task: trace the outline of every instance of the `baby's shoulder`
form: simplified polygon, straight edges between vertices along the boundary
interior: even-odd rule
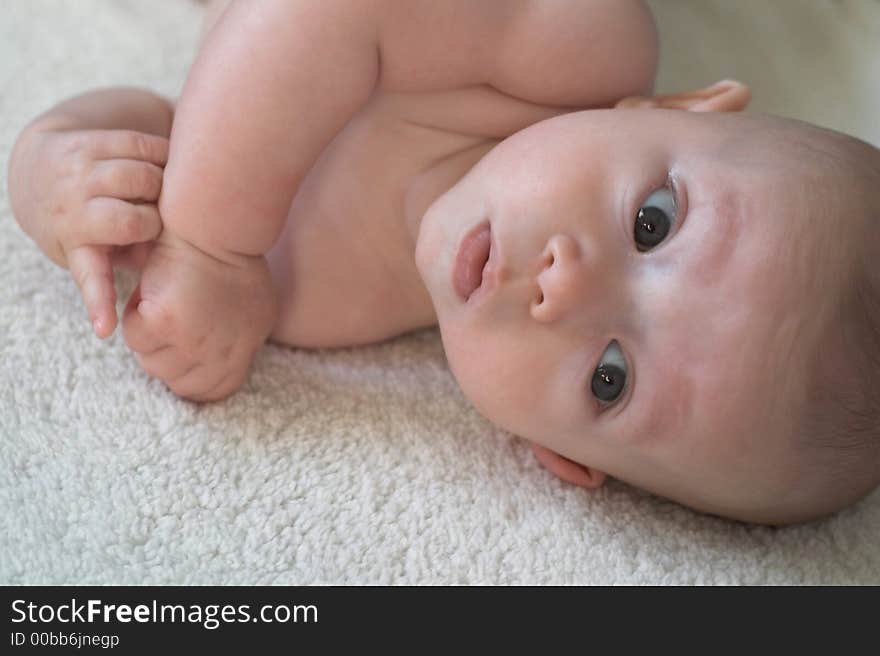
[[[380,11],[379,27],[382,89],[393,92],[432,92],[486,84],[507,95],[536,104],[565,107],[593,107],[611,105],[622,97],[651,91],[656,72],[658,49],[656,28],[648,7],[640,0],[559,0],[552,2],[532,0],[510,0],[503,2],[474,2],[470,0],[417,0],[405,3],[387,0]]]

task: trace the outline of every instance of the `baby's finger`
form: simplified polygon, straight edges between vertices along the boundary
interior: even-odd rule
[[[139,353],[135,352],[135,356],[139,364],[148,375],[162,380],[166,382],[170,382],[183,377],[190,373],[197,365],[191,358],[177,348],[170,346],[166,346],[148,354]]]
[[[97,246],[81,246],[67,252],[67,261],[70,272],[80,290],[96,335],[102,339],[110,336],[115,330],[117,319],[115,307],[116,297],[113,273],[109,252]]]
[[[99,197],[104,196],[126,200],[138,200],[146,202],[154,202],[158,200],[162,185],[163,169],[152,163],[130,159],[110,159],[97,162],[90,175],[86,188],[86,193],[91,197]]]
[[[97,138],[92,142],[91,151],[96,159],[136,159],[164,167],[167,162],[169,150],[169,139],[162,137],[129,130],[97,130],[96,134]]]
[[[229,372],[216,379],[216,372],[209,371],[209,367],[199,366],[184,376],[167,384],[176,395],[197,403],[210,402],[220,400],[228,396],[238,389],[242,383],[242,376]]]
[[[85,206],[85,220],[70,226],[70,238],[74,243],[89,244],[114,245],[120,246],[156,240],[162,230],[162,223],[157,207],[152,204],[141,204],[131,203],[115,198],[99,197],[90,199]]]
[[[123,334],[125,342],[130,349],[136,353],[145,354],[153,353],[168,345],[167,335],[157,334],[155,322],[151,321],[149,317],[145,317],[140,308],[142,301],[139,285],[130,297],[123,314]]]

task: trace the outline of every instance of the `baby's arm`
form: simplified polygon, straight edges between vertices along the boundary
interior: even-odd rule
[[[326,145],[377,89],[396,92],[422,92],[488,84],[527,101],[577,107],[599,97],[589,90],[597,84],[613,97],[618,87],[642,89],[653,69],[621,83],[602,85],[598,71],[613,62],[610,56],[598,59],[610,39],[631,36],[632,28],[605,34],[602,12],[639,3],[569,1],[565,2],[435,0],[265,0],[233,3],[209,35],[178,102],[159,208],[165,226],[124,317],[125,338],[146,371],[166,382],[179,395],[202,401],[228,396],[242,384],[253,356],[272,329],[277,303],[264,256],[278,238],[297,188]],[[627,56],[646,49],[617,45]]]
[[[90,92],[65,101],[32,120],[18,136],[8,166],[9,199],[15,217],[21,227],[54,263],[69,269],[79,287],[97,336],[106,337],[114,331],[116,319],[112,264],[135,264],[142,258],[148,242],[160,234],[161,222],[156,206],[168,151],[168,144],[173,108],[167,100],[147,91],[133,88],[108,88]]]
[[[297,187],[323,149],[371,94],[379,76],[379,53],[370,2],[266,0],[233,4],[211,32],[190,74],[177,106],[159,208],[165,227],[144,269],[140,284],[129,303],[124,319],[125,339],[146,371],[164,381],[177,394],[196,400],[213,400],[230,394],[243,383],[253,356],[270,333],[277,309],[265,255],[278,238]]]
[[[298,185],[326,145],[363,104],[376,86],[379,70],[378,40],[370,1],[339,0],[306,1],[268,0],[232,4],[210,35],[192,69],[177,107],[165,182],[160,202],[166,229],[215,257],[236,263],[265,254],[277,240]]]
[[[470,0],[357,0],[266,0],[232,3],[213,30],[194,65],[177,108],[160,207],[167,231],[211,255],[236,264],[267,253],[278,237],[298,185],[328,143],[377,88],[400,92],[442,90],[490,82],[502,90],[532,102],[571,106],[617,100],[622,89],[644,90],[654,74],[652,65],[620,65],[614,77],[605,70],[621,52],[640,63],[651,44],[650,14],[637,2],[582,0],[544,4],[523,0],[505,0],[475,3]],[[611,55],[606,40],[635,38],[637,43],[618,44]]]

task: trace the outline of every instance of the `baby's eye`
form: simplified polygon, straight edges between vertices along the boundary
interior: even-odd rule
[[[664,187],[651,193],[640,208],[635,221],[634,237],[639,251],[648,251],[660,244],[667,236],[676,218],[676,209],[674,193],[668,188]]]
[[[591,389],[594,396],[599,400],[605,403],[613,402],[619,397],[624,388],[626,380],[626,363],[617,341],[613,340],[603,353],[599,363],[592,376]]]

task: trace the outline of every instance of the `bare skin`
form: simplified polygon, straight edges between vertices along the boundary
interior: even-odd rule
[[[162,225],[157,206],[169,146],[168,139],[173,113],[170,103],[148,92],[135,89],[108,89],[67,100],[32,121],[17,139],[9,163],[9,193],[12,210],[21,227],[53,262],[68,269],[79,287],[96,334],[103,339],[113,333],[117,323],[112,265],[141,267],[152,242],[161,233]]]
[[[435,323],[433,308],[413,262],[414,235],[424,210],[500,140],[537,121],[575,109],[608,106],[621,97],[650,90],[656,65],[656,37],[651,17],[639,2],[566,2],[540,8],[528,2],[399,3],[388,0],[364,2],[273,2],[232,4],[208,33],[175,111],[169,156],[157,205],[164,225],[144,264],[141,281],[123,316],[124,337],[143,367],[183,397],[202,401],[223,398],[242,385],[254,353],[270,334],[278,342],[301,346],[333,346],[366,343]],[[93,251],[89,273],[75,271],[99,335],[110,334],[115,322],[106,256],[101,264]],[[42,125],[65,120],[65,130],[102,124],[117,98],[92,94],[51,111]],[[38,201],[27,196],[21,183],[14,202],[21,224],[40,224]],[[34,162],[13,167],[13,182],[26,180]],[[167,124],[169,107],[151,100],[155,113]],[[155,229],[154,221],[131,241],[144,241]],[[627,61],[613,69],[596,63]],[[551,38],[557,45],[549,54],[544,44]]]
[[[779,275],[805,266],[787,246],[788,226],[809,207],[793,193],[776,202],[792,155],[783,148],[762,150],[762,177],[720,155],[743,125],[709,116],[745,108],[749,89],[733,81],[673,96],[651,96],[658,49],[652,18],[640,1],[602,0],[549,3],[367,0],[359,1],[233,3],[208,34],[177,107],[143,90],[102,90],[70,100],[35,120],[18,139],[10,166],[10,195],[17,220],[54,262],[72,269],[99,337],[115,329],[112,264],[140,267],[141,280],[122,317],[125,340],[144,369],[182,396],[199,402],[224,398],[243,384],[255,353],[267,338],[299,347],[347,346],[380,340],[438,323],[453,371],[469,398],[490,420],[532,441],[539,461],[568,482],[595,488],[610,474],[702,510],[765,522],[780,521],[781,511],[749,512],[764,499],[796,495],[798,470],[790,449],[791,414],[805,394],[799,377],[807,351],[823,342],[823,307],[799,305],[801,276]],[[651,193],[687,189],[667,210],[689,216],[654,253],[633,248],[633,218]],[[456,258],[468,233],[483,222],[492,226],[482,301],[471,303],[456,289]],[[618,403],[591,399],[589,379],[615,343],[610,359],[631,373]],[[766,364],[770,353],[778,376],[772,404],[752,387],[749,373]]]

